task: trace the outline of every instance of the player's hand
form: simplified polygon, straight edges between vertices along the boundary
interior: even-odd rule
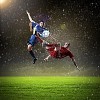
[[[26,12],[28,14],[30,14],[27,9]]]
[[[45,58],[44,61],[48,61],[48,58]]]

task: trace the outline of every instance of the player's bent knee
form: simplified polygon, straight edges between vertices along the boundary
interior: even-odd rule
[[[30,45],[28,45],[27,50],[30,51],[32,50],[32,46]]]
[[[33,49],[31,48],[27,48],[28,51],[31,51]]]

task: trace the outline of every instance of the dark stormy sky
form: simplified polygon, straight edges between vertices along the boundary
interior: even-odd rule
[[[6,0],[5,4],[0,5],[0,58],[0,75],[53,75],[78,75],[83,76],[87,75],[98,76],[100,75],[100,22],[100,1],[98,0],[46,0]],[[26,13],[27,9],[30,13],[33,19],[37,22],[39,22],[39,20],[43,20],[46,22],[46,26],[50,31],[51,32],[53,37],[57,39],[63,45],[66,41],[71,43],[70,49],[73,53],[75,57],[77,63],[81,70],[80,72],[76,69],[71,61],[68,57],[60,60],[52,59],[51,58],[48,62],[44,62],[43,60],[47,55],[47,53],[44,48],[41,47],[41,44],[37,44],[34,48],[34,51],[38,59],[38,60],[34,66],[32,63],[32,59],[27,51],[27,45],[26,45],[28,38],[33,34],[29,32],[29,20]],[[56,42],[49,37],[44,39],[50,42]]]

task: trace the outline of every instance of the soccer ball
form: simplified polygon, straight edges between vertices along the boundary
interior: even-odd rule
[[[40,35],[43,37],[48,37],[50,33],[48,30],[44,30],[42,34]]]

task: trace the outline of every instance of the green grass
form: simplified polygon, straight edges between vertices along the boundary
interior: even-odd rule
[[[94,77],[42,77],[36,76],[38,77],[0,77],[0,100],[100,100],[100,78]]]

